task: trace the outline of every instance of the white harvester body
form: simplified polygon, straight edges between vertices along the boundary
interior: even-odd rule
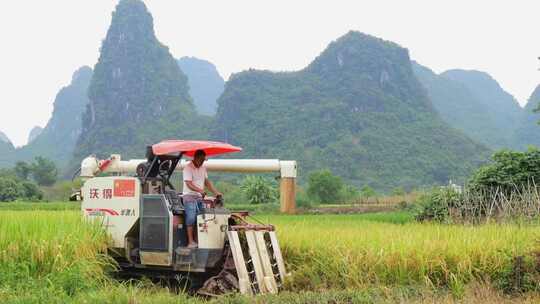
[[[112,247],[120,249],[125,249],[125,238],[128,233],[133,227],[139,218],[140,212],[141,186],[137,178],[124,176],[125,177],[95,177],[86,181],[81,190],[83,199],[81,207],[86,218],[101,221],[109,233],[112,239]]]
[[[196,274],[205,277],[205,282],[199,293],[211,295],[237,290],[245,294],[268,293],[277,293],[285,277],[285,266],[274,227],[270,225],[255,225],[246,221],[247,212],[232,212],[223,207],[222,201],[208,199],[204,201],[204,208],[198,212],[195,228],[198,240],[198,248],[188,248],[187,243],[186,227],[184,221],[184,207],[181,192],[177,192],[169,181],[171,175],[177,167],[181,167],[181,154],[174,156],[167,154],[163,156],[155,155],[146,162],[141,160],[120,161],[120,155],[113,155],[110,160],[99,161],[92,155],[81,163],[81,176],[85,179],[79,195],[82,199],[81,207],[85,218],[102,223],[113,239],[109,251],[123,269],[138,270],[160,276],[167,274],[174,276]],[[238,172],[242,164],[249,164],[249,160],[243,160],[240,165],[228,163],[229,167]],[[270,160],[261,163],[275,167],[277,162]],[[106,172],[114,176],[97,176]],[[294,177],[296,174],[296,164],[294,163]],[[252,165],[248,170],[254,170]]]

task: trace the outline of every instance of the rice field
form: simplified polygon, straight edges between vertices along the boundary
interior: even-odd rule
[[[514,292],[518,280],[520,291],[528,292],[518,300],[537,302],[539,285],[538,262],[540,225],[492,224],[477,226],[422,224],[412,222],[412,215],[402,212],[379,214],[331,215],[301,215],[297,216],[269,215],[256,216],[260,220],[276,225],[290,275],[285,290],[281,295],[252,298],[233,296],[211,301],[217,303],[281,303],[285,302],[306,303],[329,303],[416,302],[447,299],[449,303],[457,299],[478,297],[477,291],[487,289],[489,295],[505,301],[516,301],[502,292]],[[4,211],[0,213],[0,303],[201,303],[202,299],[172,292],[165,288],[147,282],[123,283],[111,279],[108,273],[116,269],[105,253],[108,238],[101,228],[82,222],[79,212],[71,210]],[[516,259],[519,255],[523,258],[516,273]]]
[[[457,293],[469,282],[483,280],[502,285],[509,283],[516,257],[520,256],[524,257],[523,271],[529,270],[531,275],[537,275],[537,256],[540,252],[540,227],[535,225],[499,224],[489,224],[477,226],[448,225],[406,222],[402,214],[393,214],[302,216],[293,217],[281,216],[267,216],[263,220],[277,225],[280,240],[289,264],[294,269],[290,284],[290,290],[360,289],[371,286],[408,286],[423,285],[427,287],[439,287],[450,288]]]

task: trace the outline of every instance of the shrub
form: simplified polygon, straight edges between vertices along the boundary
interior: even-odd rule
[[[24,195],[24,190],[20,183],[18,183],[15,179],[7,177],[0,177],[0,201],[4,202],[8,202],[16,200]]]
[[[42,200],[44,195],[37,185],[31,182],[26,181],[21,184],[23,190],[23,194],[24,198],[31,201],[35,201]]]
[[[243,181],[241,188],[244,196],[250,204],[258,204],[271,203],[276,201],[277,196],[277,191],[275,186],[272,181],[260,176],[247,176]]]
[[[447,187],[440,187],[442,188],[431,190],[433,191],[421,195],[418,202],[419,208],[416,219],[420,221],[430,220],[440,222],[448,222],[450,218],[450,209],[458,204],[461,198],[461,194],[460,194],[451,188]]]
[[[489,191],[495,189],[508,193],[530,183],[540,182],[540,150],[532,148],[525,152],[503,150],[498,152],[493,155],[493,161],[489,164],[483,166],[476,171],[468,182],[468,188],[473,191]]]
[[[17,175],[17,170],[20,170],[21,165],[19,165],[19,169],[15,168],[11,170],[5,170],[7,169],[0,170],[0,201],[7,202],[21,199],[22,200],[30,200],[35,201],[43,199],[43,193],[38,186],[34,183],[30,181],[23,179]]]
[[[330,203],[340,201],[344,185],[342,179],[338,176],[333,175],[329,170],[321,170],[313,172],[309,175],[308,182],[308,195],[315,200],[320,203]]]
[[[298,208],[305,209],[309,209],[313,207],[313,205],[312,201],[305,191],[302,187],[298,186],[296,190],[296,205]]]

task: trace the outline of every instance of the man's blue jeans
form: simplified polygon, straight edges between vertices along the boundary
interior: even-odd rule
[[[203,211],[204,207],[202,201],[202,199],[198,198],[190,198],[186,199],[185,197],[184,201],[185,219],[185,224],[188,226],[192,226],[196,224],[197,216],[199,213]]]

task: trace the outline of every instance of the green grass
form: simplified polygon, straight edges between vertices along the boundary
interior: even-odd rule
[[[374,222],[398,224],[403,224],[411,222],[414,222],[414,214],[404,211],[394,211],[392,212],[358,213],[359,214],[324,214],[302,215],[295,215],[295,216],[275,214],[254,214],[252,217],[265,222],[274,224],[276,222],[283,222],[284,229],[288,229],[287,225],[294,224],[304,223],[318,227],[327,222],[336,223],[342,223],[363,221]]]
[[[101,227],[82,222],[79,212],[67,211],[0,211],[0,298],[19,298],[25,295],[30,291],[36,291],[32,295],[44,301],[51,293],[57,295],[61,298],[69,297],[86,290],[96,290],[104,287],[109,280],[106,271],[114,266],[105,254],[108,238],[104,231]]]
[[[29,211],[33,210],[56,211],[80,210],[80,202],[0,202],[0,211]]]
[[[0,202],[0,211],[23,211],[40,210],[57,211],[76,210],[80,210],[80,202],[8,202]],[[256,205],[250,204],[227,204],[226,207],[232,211],[248,211],[254,213],[279,213],[279,205],[273,204]]]

